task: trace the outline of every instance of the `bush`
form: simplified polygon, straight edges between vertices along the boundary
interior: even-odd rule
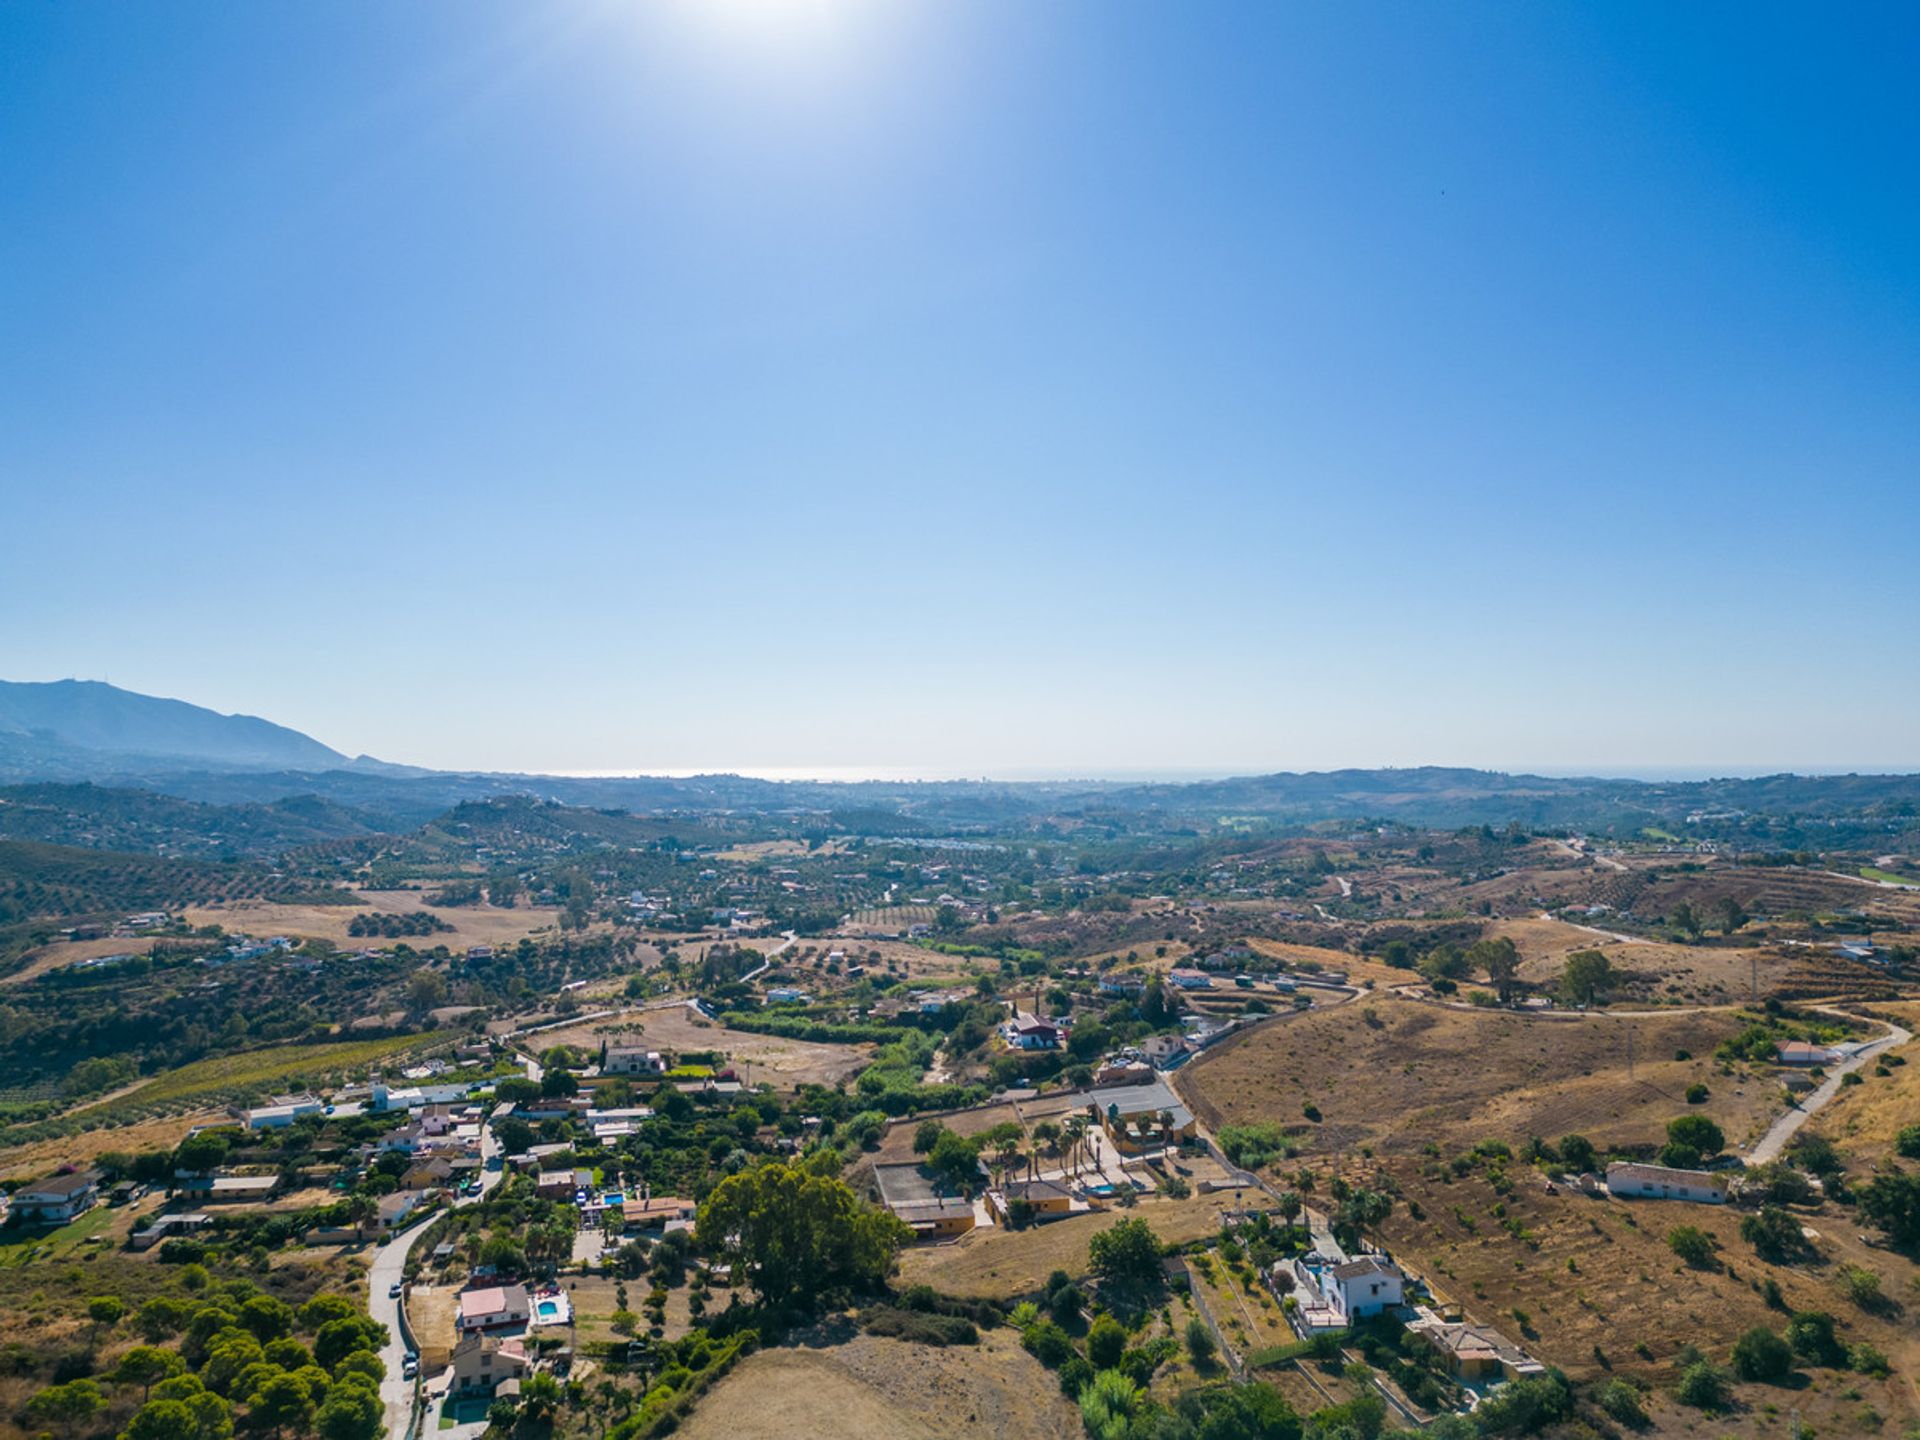
[[[1190,1319],[1185,1329],[1185,1339],[1188,1352],[1196,1368],[1205,1369],[1213,1363],[1217,1347],[1217,1343],[1211,1330],[1201,1318],[1195,1316]]]
[[[1705,1103],[1710,1097],[1709,1087],[1705,1084],[1697,1082],[1687,1087],[1685,1094],[1686,1103],[1697,1105]]]
[[[1086,1356],[1096,1369],[1114,1369],[1125,1351],[1128,1337],[1125,1329],[1112,1316],[1103,1316],[1093,1322],[1086,1336]]]
[[[1036,1320],[1023,1331],[1021,1344],[1045,1366],[1056,1369],[1076,1353],[1071,1341],[1064,1330],[1050,1320]]]
[[[1762,1258],[1774,1263],[1780,1263],[1798,1256],[1807,1246],[1800,1224],[1790,1214],[1770,1204],[1754,1214],[1744,1217],[1741,1223],[1741,1236]]]
[[[966,1318],[892,1306],[876,1306],[862,1312],[859,1318],[862,1328],[869,1333],[939,1347],[977,1344],[979,1336],[975,1325]]]
[[[1793,1353],[1815,1365],[1834,1366],[1844,1363],[1846,1352],[1838,1342],[1834,1318],[1823,1312],[1796,1312],[1788,1323],[1786,1337]]]
[[[1674,1253],[1684,1262],[1693,1268],[1704,1269],[1713,1265],[1715,1256],[1715,1243],[1711,1235],[1697,1226],[1683,1225],[1674,1228],[1667,1237],[1667,1242]]]
[[[1694,1362],[1684,1370],[1676,1386],[1675,1397],[1683,1404],[1702,1410],[1722,1409],[1728,1399],[1728,1384],[1726,1375],[1709,1361],[1703,1359]]]
[[[1090,1362],[1082,1356],[1076,1354],[1067,1360],[1059,1369],[1059,1382],[1062,1393],[1068,1398],[1076,1400],[1096,1373]]]
[[[1648,1424],[1648,1417],[1639,1391],[1625,1380],[1615,1378],[1607,1381],[1596,1391],[1595,1400],[1602,1411],[1616,1421],[1631,1428],[1642,1428]]]
[[[1792,1370],[1794,1351],[1787,1341],[1765,1327],[1757,1326],[1745,1332],[1733,1347],[1732,1362],[1735,1373],[1745,1381],[1774,1383],[1784,1379]]]
[[[1902,1157],[1912,1159],[1920,1159],[1920,1124],[1904,1126],[1897,1134],[1895,1142],[1896,1152]]]

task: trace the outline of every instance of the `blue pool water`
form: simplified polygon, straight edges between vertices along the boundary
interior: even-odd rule
[[[550,1300],[544,1300],[538,1303],[537,1309],[539,1316],[543,1319],[552,1319],[557,1318],[560,1312],[559,1304]]]

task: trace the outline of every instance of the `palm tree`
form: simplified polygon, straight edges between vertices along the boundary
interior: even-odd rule
[[[1065,1122],[1064,1131],[1068,1149],[1068,1163],[1070,1167],[1070,1178],[1077,1178],[1079,1173],[1080,1152],[1088,1126],[1087,1116],[1077,1114],[1069,1117]]]

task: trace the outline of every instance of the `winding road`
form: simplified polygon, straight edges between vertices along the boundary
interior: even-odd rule
[[[386,1410],[386,1432],[391,1440],[406,1440],[411,1428],[416,1380],[403,1377],[404,1360],[409,1350],[400,1320],[401,1300],[390,1295],[392,1287],[402,1282],[406,1262],[412,1250],[438,1216],[438,1212],[388,1239],[377,1253],[369,1271],[368,1313],[389,1328],[389,1341],[380,1354],[387,1371],[380,1388]],[[498,1185],[504,1172],[500,1163],[499,1148],[490,1128],[483,1124],[481,1147],[481,1189],[478,1194],[456,1197],[452,1208],[461,1208],[480,1199]]]

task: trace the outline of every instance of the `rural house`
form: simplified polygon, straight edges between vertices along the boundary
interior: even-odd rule
[[[1690,1170],[1633,1162],[1613,1162],[1607,1166],[1606,1183],[1609,1194],[1616,1198],[1672,1199],[1702,1203],[1724,1203],[1726,1199],[1726,1181],[1721,1175],[1699,1170]]]
[[[98,1175],[90,1170],[36,1181],[13,1194],[10,1214],[24,1220],[60,1223],[64,1224],[93,1207],[98,1201]]]
[[[504,1329],[527,1325],[531,1312],[528,1290],[524,1285],[512,1284],[463,1291],[459,1296],[455,1327],[463,1334]]]
[[[449,1370],[448,1394],[455,1397],[500,1394],[502,1383],[521,1380],[530,1370],[530,1361],[519,1338],[502,1338],[475,1330],[457,1342],[452,1352]]]

